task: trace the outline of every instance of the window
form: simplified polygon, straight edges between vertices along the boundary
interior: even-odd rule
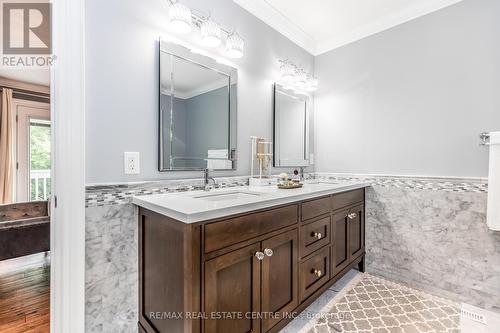
[[[50,121],[31,118],[29,126],[29,157],[30,159],[29,164],[30,168],[29,172],[30,176],[30,201],[39,200],[46,200],[50,197],[51,160]]]

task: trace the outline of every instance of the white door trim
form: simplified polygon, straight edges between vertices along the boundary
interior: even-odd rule
[[[85,101],[84,97],[85,25],[85,0],[52,0],[53,8],[52,44],[54,53],[57,57],[51,71],[51,118],[53,123],[52,130],[52,169],[51,234],[51,333],[83,333],[85,329],[85,161]],[[57,207],[55,202],[57,197]]]

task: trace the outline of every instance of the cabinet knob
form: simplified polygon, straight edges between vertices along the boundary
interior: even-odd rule
[[[263,260],[265,256],[263,252],[257,252],[256,251],[255,256],[259,261],[262,261]]]
[[[351,219],[351,220],[356,218],[357,216],[357,214],[355,213],[350,213],[349,215],[348,213],[348,218]]]
[[[310,272],[318,277],[321,277],[322,275],[322,271],[320,270],[315,269]]]
[[[323,236],[322,234],[317,232],[313,232],[312,234],[311,232],[311,236],[318,239],[318,240],[322,238]]]
[[[266,248],[264,251],[264,254],[269,257],[271,257],[273,254],[273,250],[271,249]]]

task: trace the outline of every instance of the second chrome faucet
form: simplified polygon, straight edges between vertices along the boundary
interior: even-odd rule
[[[214,187],[209,184],[211,179],[213,182],[213,186],[217,185],[217,184],[216,180],[212,177],[209,176],[210,169],[206,168],[204,170],[204,189],[205,191],[209,191]]]

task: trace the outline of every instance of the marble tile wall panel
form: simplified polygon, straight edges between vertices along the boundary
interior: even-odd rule
[[[138,311],[138,245],[137,210],[132,204],[120,204],[97,207],[90,207],[86,209],[86,300],[85,320],[86,326],[85,331],[95,333],[99,332],[108,333],[128,333],[137,332]]]
[[[487,193],[471,191],[464,192],[442,191],[374,185],[366,191],[366,236],[367,270],[390,279],[446,297],[495,311],[500,312],[500,233],[489,230],[486,224],[486,211]]]

